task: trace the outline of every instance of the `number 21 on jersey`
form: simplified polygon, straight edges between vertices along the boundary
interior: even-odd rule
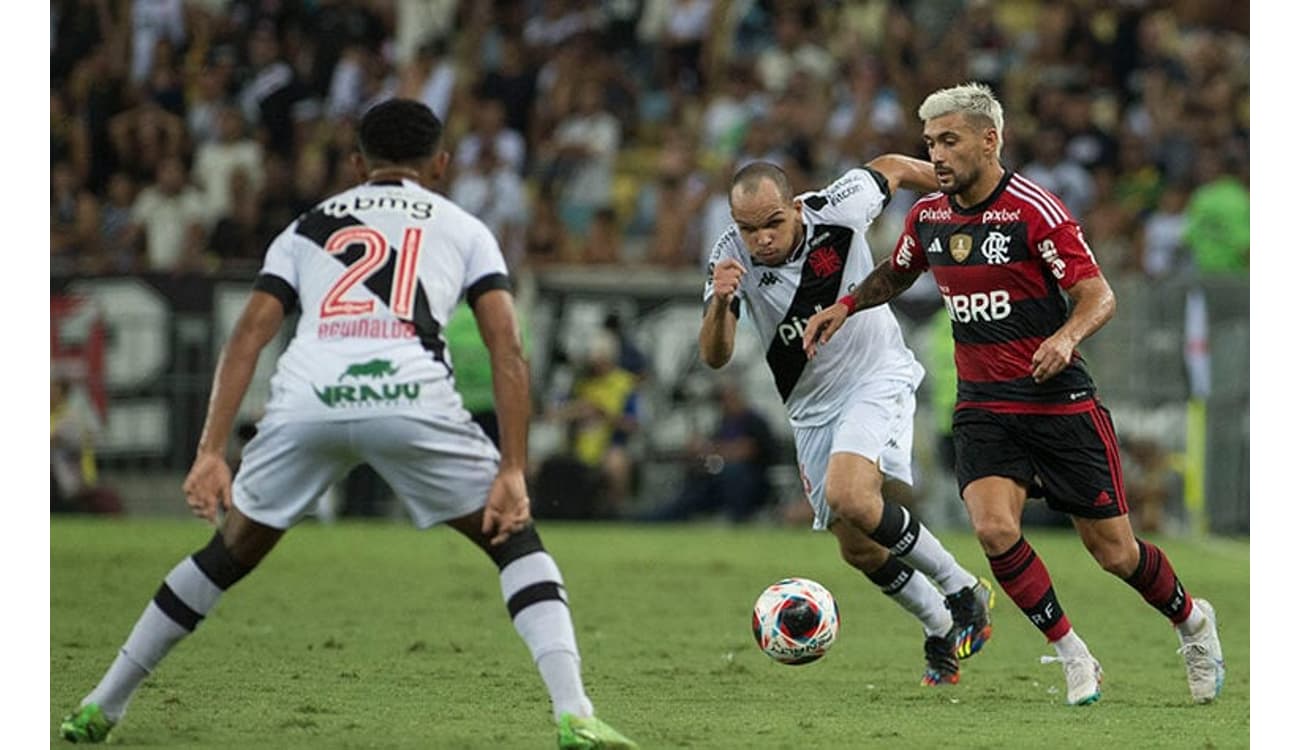
[[[321,302],[320,317],[325,318],[345,315],[365,315],[373,312],[375,301],[371,299],[360,301],[343,299],[347,292],[373,275],[387,263],[391,249],[384,235],[376,229],[365,226],[354,226],[336,230],[326,241],[324,249],[332,255],[338,255],[354,244],[363,245],[363,255],[358,261],[350,265],[326,293]],[[390,309],[396,317],[408,321],[412,319],[416,284],[416,274],[422,238],[422,229],[408,226],[405,230],[389,295]]]

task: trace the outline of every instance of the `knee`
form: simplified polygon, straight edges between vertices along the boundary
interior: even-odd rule
[[[865,573],[869,573],[879,569],[888,561],[890,554],[885,548],[877,544],[865,543],[852,545],[841,545],[840,551],[842,559],[849,565]]]
[[[1089,552],[1102,568],[1113,575],[1122,578],[1132,575],[1138,564],[1138,552],[1135,544],[1131,550],[1128,545],[1114,542],[1099,541],[1088,546]]]
[[[827,480],[825,493],[827,505],[835,516],[852,519],[859,523],[866,523],[871,529],[879,523],[882,500],[878,492],[861,487],[855,487],[851,482],[830,476]]]
[[[1021,531],[1020,526],[1016,519],[1010,516],[996,515],[998,516],[986,516],[972,520],[976,535],[986,555],[995,555],[1004,552],[1014,545],[1021,538]]]

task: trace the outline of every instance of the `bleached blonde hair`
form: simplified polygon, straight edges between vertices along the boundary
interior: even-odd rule
[[[990,88],[984,84],[973,82],[936,91],[926,98],[918,109],[918,115],[923,122],[953,113],[961,113],[968,118],[979,118],[984,126],[991,124],[997,132],[997,154],[999,158],[1002,148],[1004,119],[1002,106]]]

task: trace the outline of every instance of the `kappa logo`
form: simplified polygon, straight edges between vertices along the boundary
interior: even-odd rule
[[[764,272],[760,278],[758,285],[761,286],[767,286],[777,284],[780,280],[776,274],[769,272]]]

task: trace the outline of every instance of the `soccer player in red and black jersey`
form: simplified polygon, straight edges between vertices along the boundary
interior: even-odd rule
[[[924,139],[941,189],[915,202],[892,256],[878,265],[848,296],[809,319],[803,338],[808,357],[828,341],[852,313],[885,303],[904,291],[927,269],[932,271],[951,319],[959,384],[953,424],[959,487],[974,528],[1001,586],[1053,645],[1064,668],[1070,705],[1086,705],[1099,699],[1102,669],[1071,625],[1055,593],[1046,567],[1022,535],[1021,516],[1028,495],[1043,496],[1051,507],[1069,514],[1085,546],[1103,568],[1124,580],[1173,623],[1180,637],[1193,699],[1210,703],[1221,689],[1225,670],[1212,605],[1187,595],[1168,558],[1157,546],[1135,537],[1128,517],[1118,444],[1112,422],[1075,347],[1114,316],[1115,298],[1074,219],[1057,196],[1001,165],[1003,109],[988,87],[969,83],[930,94],[919,109]]]

